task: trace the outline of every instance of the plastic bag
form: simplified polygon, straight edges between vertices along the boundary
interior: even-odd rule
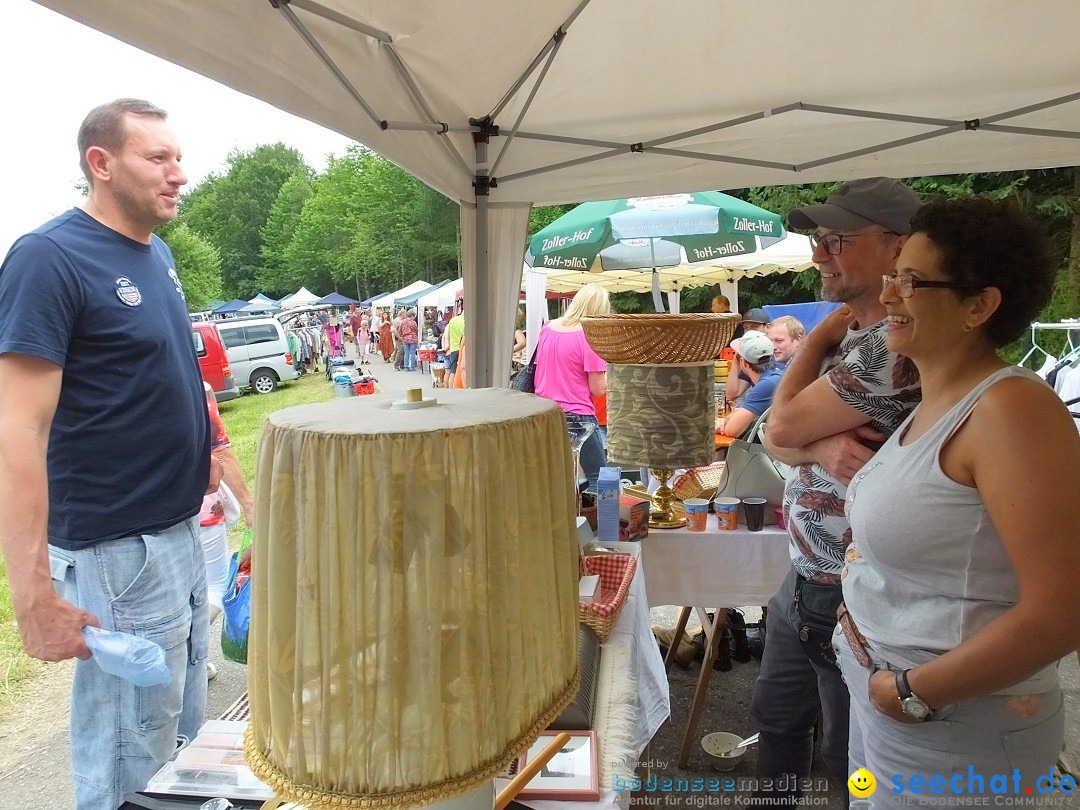
[[[224,619],[222,625],[221,640],[222,650],[226,659],[243,664],[247,663],[248,638],[250,618],[250,569],[246,565],[244,570],[240,570],[239,561],[245,550],[251,543],[251,533],[247,531],[238,551],[231,556],[228,582],[223,600]]]
[[[221,500],[226,520],[226,525],[230,527],[239,521],[242,514],[241,508],[235,496],[223,480],[219,484],[218,494]]]
[[[122,678],[138,686],[165,686],[171,683],[172,675],[166,664],[164,651],[161,646],[151,640],[116,631],[107,631],[93,626],[83,626],[83,637],[92,654],[93,659],[103,671]]]

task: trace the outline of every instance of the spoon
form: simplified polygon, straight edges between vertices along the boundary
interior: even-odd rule
[[[759,740],[759,733],[756,733],[742,740],[730,750],[733,751],[756,744]]]

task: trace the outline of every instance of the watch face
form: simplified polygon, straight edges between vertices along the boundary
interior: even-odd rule
[[[902,709],[905,714],[918,720],[923,720],[929,715],[930,710],[926,703],[917,697],[911,696],[900,701]]]

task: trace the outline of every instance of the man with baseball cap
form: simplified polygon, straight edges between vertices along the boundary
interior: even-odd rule
[[[772,456],[793,466],[785,487],[784,510],[790,539],[791,571],[768,606],[765,648],[751,711],[760,735],[757,774],[760,780],[794,773],[796,783],[809,775],[813,752],[814,726],[820,712],[823,718],[822,755],[833,774],[844,781],[848,776],[848,696],[830,644],[842,595],[840,580],[851,531],[843,510],[848,486],[882,441],[899,426],[921,398],[918,377],[912,362],[889,351],[885,343],[886,312],[879,300],[883,275],[891,275],[920,200],[901,182],[883,177],[845,182],[822,203],[793,210],[788,217],[790,227],[817,230],[810,238],[825,300],[844,303],[805,337],[777,387],[765,441]],[[797,788],[788,794],[762,792],[770,804],[797,798]]]
[[[776,365],[773,354],[774,348],[772,341],[763,333],[752,330],[730,344],[736,353],[735,367],[750,379],[752,386],[741,404],[725,418],[717,419],[715,432],[736,438],[742,435],[758,417],[770,407],[782,370]]]
[[[742,317],[742,326],[745,334],[751,331],[765,332],[767,327],[770,322],[770,318],[764,309],[756,307],[747,311]]]

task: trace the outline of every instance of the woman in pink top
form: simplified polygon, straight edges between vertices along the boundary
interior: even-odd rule
[[[610,310],[609,293],[599,283],[591,283],[581,288],[563,316],[545,325],[539,335],[536,352],[535,394],[555,401],[565,410],[568,426],[588,423],[597,424],[596,413],[591,397],[606,393],[606,362],[594,352],[587,342],[581,324],[581,317],[608,314]],[[589,482],[589,489],[595,490],[600,467],[605,464],[605,454],[599,432],[594,432],[580,449],[580,464]]]

